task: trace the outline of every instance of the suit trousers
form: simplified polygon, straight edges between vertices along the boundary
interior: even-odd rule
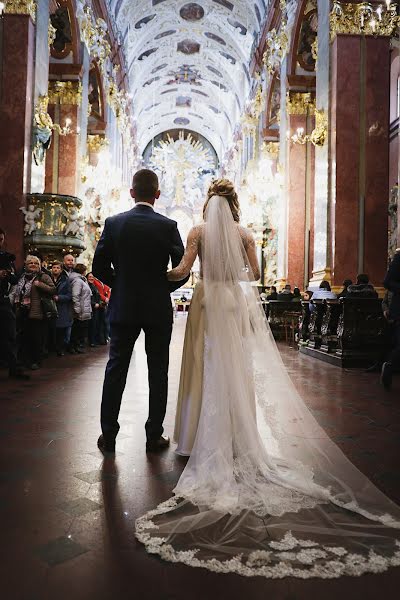
[[[148,418],[145,426],[147,440],[157,440],[162,434],[167,403],[168,385],[169,349],[172,331],[172,321],[162,323],[111,324],[111,335],[109,359],[106,369],[101,406],[101,428],[105,439],[110,441],[115,439],[120,428],[118,421],[122,396],[125,388],[127,375],[132,354],[135,343],[142,329],[145,335],[145,349],[147,357],[149,390],[149,409]]]
[[[10,371],[15,371],[17,364],[17,353],[16,330],[16,319],[11,306],[8,301],[0,305],[0,329],[1,333],[0,356],[6,363]]]

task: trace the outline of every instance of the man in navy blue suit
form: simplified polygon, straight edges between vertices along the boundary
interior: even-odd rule
[[[96,249],[92,270],[95,277],[112,288],[111,298],[109,304],[111,331],[110,353],[104,381],[101,410],[101,423],[102,433],[98,441],[98,447],[104,452],[115,452],[115,440],[119,430],[118,415],[134,345],[142,329],[145,335],[145,347],[148,365],[149,393],[149,413],[146,425],[147,451],[157,451],[169,446],[169,438],[163,436],[163,422],[166,410],[168,385],[169,348],[172,330],[173,316],[170,293],[186,282],[168,282],[166,274],[170,259],[173,267],[178,265],[185,251],[176,222],[154,211],[154,202],[160,195],[157,175],[152,170],[142,169],[134,175],[130,193],[135,202],[134,209],[106,219],[104,229]]]

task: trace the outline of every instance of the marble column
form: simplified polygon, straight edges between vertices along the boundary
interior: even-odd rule
[[[390,38],[347,35],[338,35],[333,42],[331,52],[331,131],[330,146],[332,207],[331,214],[332,236],[332,283],[338,288],[346,277],[354,280],[357,273],[366,272],[374,285],[380,286],[386,269],[388,217],[387,212],[389,192],[389,119],[390,69]]]
[[[309,142],[301,144],[290,140],[288,146],[288,255],[287,282],[302,289],[306,289],[308,285],[310,270],[312,263],[310,254],[312,250],[313,224],[313,187],[311,183],[314,178],[313,168],[314,146]],[[295,135],[297,131],[301,131],[308,136],[314,127],[314,119],[309,113],[313,111],[313,103],[310,94],[290,94],[288,106],[290,136]]]
[[[35,27],[31,16],[27,14],[4,14],[0,19],[0,129],[2,133],[0,148],[0,226],[7,231],[7,248],[17,255],[17,264],[21,265],[24,254],[23,217],[19,207],[25,206],[24,194],[30,191],[31,143],[34,68],[35,52]]]
[[[46,156],[46,167],[45,190],[48,193],[77,196],[80,159],[80,113],[81,89],[79,81],[65,81],[57,82],[51,81],[49,85],[49,111],[54,123],[60,126],[63,131],[68,127],[70,131],[65,134],[54,130],[52,144]]]
[[[280,288],[284,286],[287,280],[288,229],[287,212],[288,214],[287,193],[288,185],[287,152],[288,150],[286,138],[286,132],[288,128],[288,117],[285,106],[285,101],[287,90],[287,56],[282,62],[280,75],[281,91],[280,130],[279,158],[277,162],[284,167],[284,177],[278,209],[279,209],[278,221],[277,260],[277,278],[276,285]]]

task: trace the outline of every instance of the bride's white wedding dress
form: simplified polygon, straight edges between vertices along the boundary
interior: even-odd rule
[[[201,301],[204,323],[202,394],[200,407],[195,421],[198,425],[189,460],[170,499],[136,521],[136,535],[149,552],[160,555],[163,559],[220,572],[234,572],[247,576],[261,575],[272,579],[286,576],[327,578],[383,571],[400,563],[400,508],[375,487],[344,455],[318,424],[299,395],[284,366],[259,302],[257,293],[251,285],[254,250],[252,241],[234,221],[226,198],[215,196],[209,200],[204,225],[192,230],[183,262],[169,274],[170,278],[188,272],[199,253],[202,267]]]

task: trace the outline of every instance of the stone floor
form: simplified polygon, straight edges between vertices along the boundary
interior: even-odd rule
[[[107,359],[107,348],[94,349],[85,355],[49,359],[42,370],[33,374],[29,383],[9,382],[4,371],[0,373],[1,420],[0,425],[0,465],[1,597],[5,600],[116,600],[132,598],[169,600],[242,599],[254,600],[353,599],[399,598],[400,569],[393,569],[384,574],[328,581],[285,579],[280,581],[216,574],[200,569],[166,563],[148,555],[134,537],[134,518],[168,498],[185,462],[171,450],[161,455],[146,455],[144,429],[147,406],[147,376],[143,342],[140,338],[132,363],[120,421],[122,425],[115,459],[104,459],[96,447],[99,407],[104,367]],[[370,477],[393,499],[400,502],[400,376],[390,394],[383,391],[376,374],[342,370],[299,354],[282,345],[283,357],[301,392],[318,420],[359,468]],[[170,398],[165,430],[172,433],[182,340],[186,316],[178,315],[171,349]]]

